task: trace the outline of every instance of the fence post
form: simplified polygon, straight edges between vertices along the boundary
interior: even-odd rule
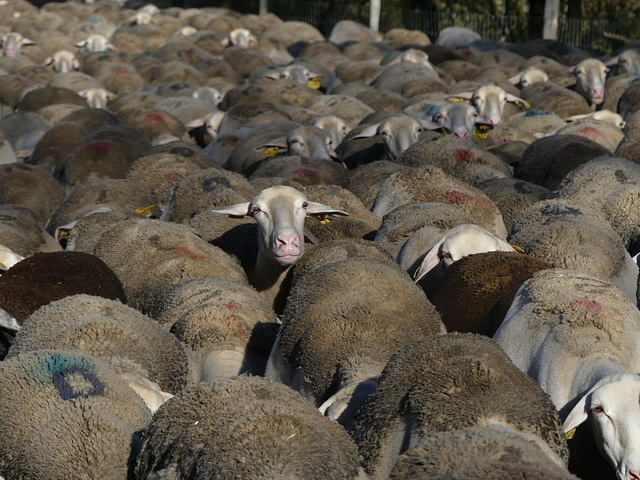
[[[370,0],[370,28],[374,31],[378,31],[379,29],[380,14],[381,8],[381,0]]]
[[[543,37],[545,39],[557,40],[558,36],[558,24],[559,4],[559,0],[545,0],[544,16]]]

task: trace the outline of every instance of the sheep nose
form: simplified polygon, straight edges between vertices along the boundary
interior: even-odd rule
[[[459,131],[461,130],[458,130],[453,132],[454,134],[455,135],[461,138],[468,138],[469,136],[469,132],[465,130]]]
[[[299,244],[299,236],[294,233],[290,234],[286,234],[282,233],[284,234],[279,234],[276,238],[278,252],[282,255],[298,255],[300,251]]]
[[[502,122],[501,118],[497,117],[491,117],[487,119],[490,124],[496,125],[502,123]]]

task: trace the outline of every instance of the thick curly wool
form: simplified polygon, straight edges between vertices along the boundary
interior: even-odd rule
[[[398,159],[399,163],[413,167],[426,164],[437,166],[448,174],[468,183],[474,186],[477,182],[491,178],[507,178],[512,176],[510,169],[502,160],[480,147],[473,140],[460,138],[454,135],[447,135],[433,140],[429,139],[415,143],[406,150]]]
[[[532,257],[515,252],[489,252],[470,255],[455,262],[445,269],[436,289],[430,299],[440,314],[448,331],[469,332],[492,336],[503,321],[517,291],[524,281],[541,269],[551,268],[548,264]]]
[[[518,113],[510,117],[508,122],[510,126],[514,127],[522,131],[534,133],[549,133],[566,125],[566,122],[559,116],[549,111],[535,109],[531,109],[524,112]]]
[[[385,161],[375,161],[358,167],[357,169],[351,171],[349,175],[346,187],[360,198],[366,208],[371,209],[375,200],[375,198],[382,184],[390,175],[408,167],[402,166],[393,162]]]
[[[0,437],[0,473],[6,480],[47,478],[52,480],[73,478],[87,480],[100,477],[109,480],[126,480],[131,467],[132,447],[136,442],[139,432],[151,422],[151,413],[140,397],[109,368],[105,362],[89,355],[61,350],[40,350],[21,354],[0,363],[0,421],[3,426],[3,433]]]
[[[47,226],[47,230],[52,236],[57,228],[78,219],[94,210],[99,206],[108,205],[117,210],[124,212],[132,212],[139,208],[153,205],[153,199],[143,190],[138,186],[126,180],[118,179],[104,179],[90,182],[79,186],[73,189],[51,217]]]
[[[316,159],[304,158],[297,155],[268,158],[262,162],[254,164],[255,169],[247,172],[251,180],[257,178],[265,176],[270,177],[280,177],[297,182],[303,185],[329,184],[342,185],[346,184],[348,176],[348,171],[339,163],[322,159]]]
[[[304,107],[310,109],[321,115],[332,114],[344,119],[349,127],[353,129],[364,117],[374,112],[374,110],[363,102],[355,98],[348,95],[339,95],[328,94],[311,99]]]
[[[65,250],[93,254],[96,245],[101,235],[106,231],[113,227],[116,223],[133,218],[147,218],[136,212],[129,214],[117,209],[113,211],[100,211],[80,218],[74,225],[66,239]]]
[[[61,246],[50,237],[40,225],[36,216],[32,211],[25,207],[12,205],[0,205],[0,244],[5,246],[23,257],[27,257],[41,251],[45,252],[61,250]]]
[[[210,384],[200,384],[186,389],[162,407],[145,433],[145,440],[136,469],[137,478],[147,478],[155,472],[160,475],[171,472],[172,478],[182,479],[195,478],[288,478],[323,479],[331,478],[350,479],[358,477],[358,460],[355,446],[342,427],[322,416],[315,408],[286,386],[270,382],[262,378],[241,376],[236,379],[219,379]]]
[[[375,232],[380,227],[380,219],[364,206],[355,194],[337,185],[315,185],[305,187],[302,191],[309,200],[330,206],[335,209],[349,212],[349,216],[338,217],[325,224],[311,220],[305,223],[306,228],[310,231],[321,241],[351,238],[362,238]]]
[[[555,197],[554,193],[543,187],[526,181],[513,178],[497,178],[484,181],[476,186],[495,202],[502,215],[507,231],[510,231],[515,220],[520,213],[535,203]]]
[[[319,399],[334,394],[336,375],[344,381],[357,376],[354,372],[363,369],[380,370],[387,358],[401,345],[418,336],[439,334],[445,331],[437,313],[420,288],[398,267],[374,258],[353,257],[316,268],[297,280],[289,295],[282,319],[283,323],[280,335],[282,357],[292,368],[303,367],[308,376]]]
[[[201,170],[193,174],[181,177],[174,182],[169,190],[162,218],[171,222],[186,223],[195,215],[213,207],[227,205],[228,198],[224,197],[220,198],[219,189],[224,188],[238,194],[244,199],[252,199],[256,194],[246,178],[236,173],[216,168]]]
[[[553,82],[544,82],[540,83],[535,83],[525,88],[521,92],[521,97],[525,100],[529,102],[534,110],[540,110],[554,113],[561,118],[566,118],[575,115],[591,113],[591,109],[584,98],[578,93]]]
[[[624,137],[623,131],[615,125],[611,123],[590,119],[584,119],[571,123],[557,131],[556,134],[561,135],[578,135],[589,139],[599,144],[610,152],[614,152]]]
[[[636,163],[623,158],[609,157],[600,157],[589,162],[569,173],[562,182],[558,194],[561,199],[599,211],[617,233],[625,246],[634,255],[640,248],[640,166]]]
[[[489,425],[437,433],[421,439],[419,443],[401,455],[389,478],[395,480],[434,480],[444,478],[455,480],[520,480],[524,478],[534,480],[578,480],[575,476],[569,473],[558,456],[554,453],[537,437],[496,425]]]
[[[506,230],[500,212],[493,202],[479,190],[456,178],[446,173],[440,168],[430,165],[425,165],[418,167],[407,169],[392,175],[383,183],[377,196],[372,210],[375,214],[383,216],[397,207],[409,204],[431,202],[441,202],[459,206],[474,219],[476,223],[500,238],[506,238]]]
[[[186,277],[194,275],[226,276],[240,280],[245,280],[246,276],[239,264],[223,251],[199,238],[189,229],[183,225],[155,220],[137,219],[118,223],[101,236],[95,248],[95,254],[112,268],[122,283],[130,304],[144,313],[154,305],[159,295],[163,294],[164,290]]]
[[[587,138],[577,135],[554,135],[539,139],[529,145],[525,151],[514,173],[515,177],[544,187],[552,191],[556,190],[565,176],[572,170],[594,158],[605,155],[611,155],[611,152],[601,145]]]
[[[25,352],[50,348],[58,348],[81,351],[108,361],[114,358],[125,358],[141,365],[150,375],[150,379],[157,383],[162,389],[171,393],[176,393],[186,386],[188,373],[187,355],[179,341],[146,316],[118,301],[82,294],[67,297],[44,306],[31,315],[24,323],[12,345],[7,358],[11,358]]]
[[[446,335],[425,337],[404,347],[391,358],[381,375],[378,386],[358,412],[352,435],[358,445],[365,469],[371,478],[386,478],[402,451],[402,435],[410,428],[410,443],[434,433],[498,423],[523,432],[537,435],[547,442],[551,449],[567,461],[568,452],[560,418],[549,398],[535,382],[512,364],[501,349],[489,338],[468,334],[450,333]]]

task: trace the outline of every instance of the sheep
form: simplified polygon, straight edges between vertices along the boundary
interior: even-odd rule
[[[514,76],[508,79],[513,85],[521,85],[522,88],[526,87],[535,83],[549,81],[550,77],[545,71],[535,66],[529,66]]]
[[[539,437],[503,426],[493,424],[433,434],[420,440],[420,442],[401,455],[389,478],[394,480],[452,478],[479,479],[499,478],[504,480],[525,478],[534,480],[578,480],[575,476],[570,474],[560,457],[549,448]]]
[[[101,34],[95,33],[89,35],[83,40],[74,44],[74,46],[85,49],[89,52],[101,52],[109,50],[117,52],[118,50],[113,44],[109,42],[108,38]]]
[[[577,121],[571,122],[557,131],[555,135],[578,135],[594,141],[602,146],[610,152],[614,152],[624,138],[624,134],[618,126],[608,122],[604,122],[588,118],[584,118]]]
[[[452,132],[453,135],[463,138],[467,138],[474,135],[476,124],[484,124],[484,120],[480,117],[475,107],[465,103],[452,103],[439,107],[433,117],[434,121],[443,127]]]
[[[144,313],[153,307],[158,298],[165,290],[185,277],[193,275],[207,275],[224,276],[246,281],[246,276],[239,264],[223,251],[199,238],[188,228],[183,225],[149,219],[132,218],[115,224],[101,235],[94,248],[94,254],[103,260],[116,274],[121,281],[130,305]],[[136,264],[137,268],[132,270],[131,266]]]
[[[530,144],[524,153],[518,166],[513,173],[515,177],[544,187],[551,191],[557,190],[563,178],[572,170],[594,158],[601,156],[608,156],[612,153],[601,145],[594,141],[578,135],[559,135],[541,138]]]
[[[343,119],[334,115],[328,114],[330,115],[323,115],[316,118],[311,122],[311,125],[322,129],[328,132],[331,137],[331,145],[335,150],[340,144],[345,137],[351,130]]]
[[[111,480],[124,480],[128,478],[140,440],[140,431],[148,426],[151,420],[151,413],[143,401],[106,362],[83,353],[60,350],[40,350],[21,354],[0,363],[0,420],[6,428],[0,439],[0,475],[9,480],[25,478],[90,478],[94,476]]]
[[[18,157],[29,157],[38,142],[48,130],[52,128],[52,123],[38,113],[26,111],[22,112],[18,111],[7,115],[0,119],[0,130],[4,139],[8,141],[13,150]]]
[[[492,336],[501,324],[520,285],[539,270],[551,267],[546,263],[533,257],[515,252],[490,251],[492,252],[470,254],[455,262],[444,270],[435,290],[429,297],[440,314],[448,331],[469,332]]]
[[[345,120],[348,126],[352,129],[368,114],[374,113],[374,110],[363,102],[356,99],[348,95],[336,94],[327,94],[314,97],[309,101],[305,107],[314,111],[320,115],[333,114]]]
[[[95,88],[90,88],[79,91],[78,94],[87,100],[88,105],[92,108],[106,109],[109,100],[112,100],[115,96],[115,94],[104,88],[100,87],[93,87]]]
[[[477,33],[465,27],[451,26],[453,27],[447,27],[441,30],[435,43],[436,45],[445,46],[453,49],[457,49],[467,46],[483,38]]]
[[[617,113],[613,112],[609,110],[604,109],[602,110],[596,111],[589,114],[580,115],[576,115],[569,117],[565,119],[567,122],[571,122],[588,118],[599,121],[611,123],[621,129],[625,129],[626,123],[621,115]]]
[[[286,149],[287,154],[291,156],[298,155],[307,159],[315,159],[331,161],[337,157],[332,140],[331,135],[326,131],[318,127],[312,126],[301,126],[291,131],[286,138],[280,138],[274,139],[260,146],[259,148],[268,150],[273,148],[282,150]]]
[[[52,252],[62,250],[61,246],[45,230],[39,223],[36,214],[27,208],[22,206],[14,205],[0,205],[0,244],[23,257],[28,257],[38,252]]]
[[[637,217],[638,209],[634,206],[638,199],[638,187],[640,183],[640,169],[636,163],[623,158],[609,157],[598,157],[586,163],[569,173],[563,180],[558,191],[558,197],[601,212],[604,217],[619,236],[626,249],[630,251],[631,255],[635,255],[640,249],[640,232],[638,228],[640,221]],[[598,191],[598,196],[592,193]]]
[[[616,478],[621,480],[638,476],[638,413],[637,392],[639,387],[638,364],[640,356],[640,344],[637,333],[640,323],[640,316],[634,302],[630,301],[621,290],[598,275],[580,271],[553,269],[539,272],[521,286],[502,325],[494,337],[517,367],[533,378],[550,397],[564,422],[563,429],[571,436],[572,431],[584,422],[592,427],[592,433],[583,432],[587,437],[595,439],[598,449],[615,470]],[[582,466],[587,473],[590,467],[588,462]],[[579,434],[574,441],[582,441]]]
[[[553,82],[545,82],[541,83],[536,83],[522,89],[521,93],[521,97],[529,103],[534,110],[540,110],[554,113],[560,117],[565,118],[574,115],[591,113],[593,111],[584,97],[577,92],[568,89]]]
[[[593,111],[604,100],[605,88],[604,90],[606,75],[609,69],[602,61],[592,58],[581,61],[574,67],[567,67],[567,71],[576,75],[576,91],[588,101]]]
[[[509,242],[522,247],[525,253],[548,263],[553,267],[582,270],[599,274],[622,289],[632,300],[636,302],[638,267],[625,248],[620,238],[600,213],[576,203],[563,199],[554,199],[536,203],[520,214],[513,226],[509,236]]]
[[[466,92],[456,93],[454,97],[468,100],[476,109],[479,115],[485,119],[490,124],[497,124],[502,123],[504,112],[504,108],[507,102],[510,102],[528,108],[530,107],[529,103],[520,98],[508,93],[498,85],[485,85],[472,92]]]
[[[215,378],[236,376],[242,373],[257,375],[263,375],[267,361],[279,327],[275,313],[263,297],[246,283],[229,278],[196,276],[184,279],[166,292],[157,304],[157,321],[166,329],[170,329],[182,343],[189,348],[191,355],[191,366],[195,382],[212,382]]]
[[[617,75],[627,74],[631,74],[635,76],[640,75],[640,56],[639,51],[627,49],[618,55],[612,58],[604,64],[608,67],[616,67]]]
[[[392,356],[382,373],[377,387],[358,412],[352,437],[356,440],[366,473],[372,478],[386,478],[401,454],[421,439],[435,433],[486,425],[495,425],[538,436],[565,462],[569,456],[560,418],[547,394],[530,378],[514,366],[499,346],[489,338],[472,334],[450,333],[443,335],[428,336],[404,346]]]
[[[34,41],[16,32],[9,32],[2,35],[0,39],[0,43],[2,44],[3,56],[14,57],[19,56],[22,52],[22,45],[33,45],[36,43]]]
[[[80,63],[78,59],[76,58],[74,53],[67,50],[59,50],[46,59],[43,63],[44,66],[52,65],[55,72],[64,73],[79,69]]]
[[[251,181],[263,177],[274,177],[283,178],[289,182],[295,182],[302,185],[312,185],[325,184],[342,185],[346,184],[348,176],[348,170],[338,162],[319,159],[306,158],[296,155],[291,156],[278,156],[271,158],[267,158],[263,161],[253,165],[247,172]]]
[[[358,407],[375,386],[378,377],[389,357],[401,346],[416,338],[445,332],[439,317],[424,295],[398,266],[384,258],[353,255],[344,260],[330,262],[307,271],[292,287],[282,318],[282,327],[271,354],[265,374],[267,378],[278,379],[298,390],[319,407],[320,411],[349,429]],[[320,256],[329,255],[332,249],[324,249]]]
[[[195,478],[246,478],[271,477],[321,479],[331,478],[352,479],[360,478],[357,452],[353,442],[340,426],[322,417],[315,409],[287,387],[258,377],[241,376],[236,379],[219,379],[209,384],[198,384],[184,390],[160,409],[147,430],[135,470],[136,478],[151,478],[157,475],[180,479]]]
[[[414,282],[419,282],[423,280],[424,288],[427,293],[431,293],[440,280],[445,269],[455,262],[468,255],[492,251],[513,252],[517,250],[505,241],[498,238],[483,228],[473,224],[461,224],[451,229],[427,252],[414,276]]]
[[[432,202],[442,202],[461,207],[463,211],[475,219],[475,222],[499,238],[506,238],[506,230],[501,216],[495,204],[479,190],[447,174],[440,168],[429,165],[424,165],[403,170],[390,176],[381,186],[372,209],[374,214],[383,216],[399,206],[415,203]],[[431,187],[427,191],[424,187],[425,183]]]
[[[82,352],[109,361],[119,358],[138,365],[145,371],[149,378],[164,391],[175,394],[186,387],[189,376],[187,355],[179,341],[146,316],[115,300],[84,294],[75,294],[52,302],[40,308],[26,319],[8,352],[7,359],[28,352],[46,349],[72,350]],[[154,403],[149,406],[156,407],[155,400],[152,396]]]
[[[341,215],[348,216],[348,213],[317,203],[308,201],[303,193],[291,187],[283,186],[276,186],[261,191],[252,201],[212,210],[216,213],[238,216],[252,216],[259,225],[259,249],[253,269],[247,272],[250,282],[277,311],[281,309],[282,295],[287,292],[281,287],[289,269],[300,257],[304,252],[304,245],[302,241],[305,215],[323,218],[332,215]]]

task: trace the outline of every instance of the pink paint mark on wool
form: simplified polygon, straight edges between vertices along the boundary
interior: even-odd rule
[[[596,128],[588,126],[577,131],[576,133],[580,135],[591,139],[594,138],[600,137],[601,135],[599,131]]]
[[[292,172],[294,175],[301,176],[305,178],[319,177],[320,176],[320,172],[316,170],[307,169],[303,168],[301,168]]]
[[[221,305],[231,310],[241,310],[241,307],[235,304],[223,304]]]
[[[511,143],[512,141],[511,139],[503,138],[504,139],[499,139],[497,142],[497,144],[502,144]]]
[[[106,142],[96,142],[85,145],[84,148],[85,150],[89,150],[97,152],[107,152],[111,149],[110,148],[109,144]]]
[[[469,161],[472,157],[473,159],[473,153],[470,151],[466,149],[459,148],[454,150],[454,160],[457,162],[464,162]]]
[[[131,75],[131,72],[127,71],[128,70],[123,70],[119,69],[114,72],[115,74],[130,75]]]
[[[193,251],[187,247],[177,247],[176,250],[187,255],[189,258],[198,261],[204,261],[205,257],[196,252]]]
[[[601,313],[605,311],[605,307],[602,304],[595,300],[588,299],[584,297],[579,297],[573,300],[573,304],[577,307],[598,313]]]
[[[446,203],[453,205],[460,205],[472,203],[472,202],[480,205],[486,208],[491,208],[490,204],[484,199],[476,196],[470,193],[455,189],[453,189],[446,192]]]
[[[161,114],[154,113],[150,113],[145,116],[145,120],[148,121],[159,121],[163,119],[163,118]]]

